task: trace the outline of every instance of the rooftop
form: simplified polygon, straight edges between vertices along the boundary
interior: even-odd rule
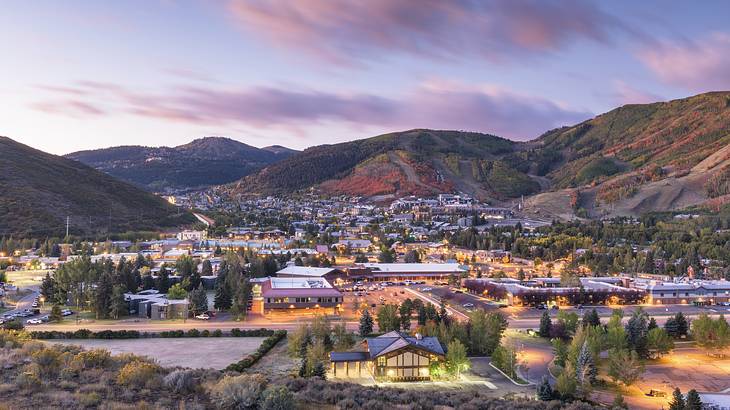
[[[365,263],[361,265],[374,271],[390,273],[393,272],[413,272],[411,273],[428,272],[459,273],[465,271],[458,263],[377,263]]]
[[[287,275],[288,276],[315,277],[321,277],[334,271],[334,269],[330,268],[307,267],[301,266],[288,266],[283,269],[276,272],[277,276]]]

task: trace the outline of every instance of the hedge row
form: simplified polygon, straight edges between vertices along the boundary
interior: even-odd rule
[[[259,360],[287,335],[287,330],[278,330],[273,332],[273,334],[265,339],[255,352],[245,357],[241,360],[228,366],[226,370],[241,372],[255,364]]]
[[[206,329],[202,331],[198,329],[165,331],[157,333],[153,332],[141,332],[134,330],[105,330],[94,332],[87,329],[81,329],[74,331],[34,331],[30,332],[31,338],[44,340],[51,339],[127,339],[150,338],[158,337],[165,338],[204,337],[220,337],[224,336],[241,337],[270,337],[277,333],[273,330],[263,328],[259,329],[243,330],[235,328],[229,332],[225,333],[219,329],[211,331]]]

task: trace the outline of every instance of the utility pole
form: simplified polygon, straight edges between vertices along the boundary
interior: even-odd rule
[[[66,237],[68,240],[69,234],[69,230],[70,216],[67,216],[66,223]]]

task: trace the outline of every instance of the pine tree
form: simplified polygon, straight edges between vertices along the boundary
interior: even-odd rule
[[[420,305],[418,309],[418,319],[417,319],[419,326],[425,326],[427,319],[427,311],[425,306],[424,305]]]
[[[686,401],[685,410],[702,410],[703,404],[700,397],[698,393],[694,388],[688,391],[686,397]]]
[[[227,283],[223,282],[218,284],[214,298],[214,308],[217,310],[227,310],[231,308],[232,304],[232,298],[230,289]]]
[[[212,265],[210,261],[211,260],[206,259],[202,264],[201,272],[201,276],[212,276],[213,274]]]
[[[314,366],[312,372],[312,376],[321,378],[322,380],[326,379],[326,370],[323,362],[321,361],[317,361]]]
[[[545,337],[546,338],[550,336],[551,326],[552,328],[552,322],[548,312],[547,311],[543,312],[540,322],[539,333],[540,338],[541,337]]]
[[[198,288],[190,292],[189,297],[190,307],[194,315],[197,315],[208,311],[208,300],[206,291],[201,283]]]
[[[648,325],[647,328],[650,331],[655,328],[658,328],[658,325],[655,319],[656,318],[651,317]]]
[[[157,289],[159,292],[164,294],[167,293],[171,285],[167,268],[163,265],[160,269],[157,280]]]
[[[591,384],[595,383],[597,376],[597,370],[593,360],[592,354],[588,345],[588,341],[585,341],[582,346],[577,360],[576,369],[576,375],[577,381],[581,384]]]
[[[689,324],[686,318],[683,314],[682,312],[678,312],[675,316],[675,320],[677,323],[677,332],[679,336],[687,336],[689,329]]]
[[[301,363],[298,374],[300,378],[301,377],[304,378],[304,377],[308,377],[308,363],[307,359],[306,354],[302,357]]]
[[[359,330],[359,334],[361,337],[365,337],[369,335],[373,332],[373,319],[368,310],[364,310],[360,318]]]
[[[60,322],[62,319],[62,314],[60,305],[56,304],[54,304],[51,310],[51,312],[49,317],[49,321],[54,322]]]
[[[684,398],[679,388],[674,388],[672,400],[669,405],[669,410],[686,410],[686,406]]]
[[[129,312],[128,305],[125,299],[124,292],[124,285],[115,285],[113,288],[110,305],[110,316],[115,319],[117,319],[123,316],[128,315]]]
[[[540,383],[537,387],[537,398],[542,401],[549,401],[553,400],[554,393],[547,376],[543,376],[543,377]]]

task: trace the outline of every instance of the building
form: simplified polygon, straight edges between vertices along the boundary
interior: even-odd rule
[[[201,231],[185,230],[180,232],[176,235],[177,239],[181,241],[193,241],[198,242],[203,240],[207,238],[207,231]]]
[[[375,281],[392,281],[415,280],[446,280],[453,275],[460,276],[468,271],[456,263],[362,263],[348,269],[347,277],[352,280],[358,280],[363,279]]]
[[[128,304],[129,312],[142,318],[146,318],[154,320],[177,319],[187,319],[189,303],[187,299],[167,299],[167,295],[158,293],[156,290],[149,290],[140,292],[136,294],[128,293],[124,295]]]
[[[364,339],[361,351],[341,352],[330,352],[330,359],[332,376],[336,378],[372,376],[378,380],[399,381],[419,381],[431,379],[430,370],[432,363],[445,360],[444,350],[436,337],[423,337],[419,334],[412,336],[399,332],[393,331],[377,337]]]
[[[252,312],[262,314],[266,314],[278,311],[300,311],[304,310],[326,314],[338,314],[342,308],[343,294],[336,289],[325,279],[321,277],[270,277],[253,281],[253,295]]]
[[[653,304],[696,304],[709,305],[721,303],[730,302],[730,282],[723,281],[696,280],[685,282],[677,282],[643,281],[637,280],[635,287],[644,289],[647,294],[648,303]]]
[[[332,268],[325,268],[311,267],[299,266],[291,265],[293,266],[288,266],[276,272],[276,276],[281,278],[284,277],[324,277],[333,273],[336,270]]]

